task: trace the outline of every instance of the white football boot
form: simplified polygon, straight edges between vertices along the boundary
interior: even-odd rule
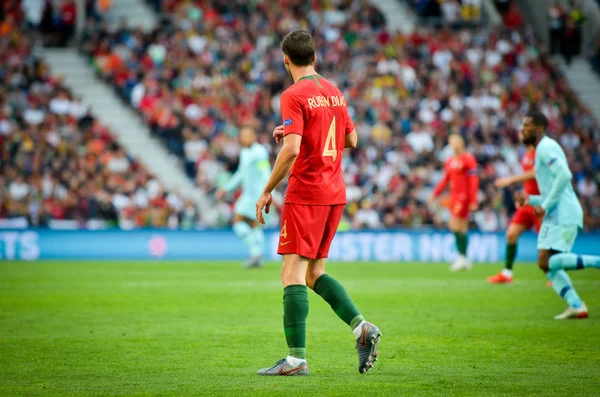
[[[588,310],[586,305],[583,303],[579,308],[575,308],[569,307],[562,313],[553,318],[557,320],[574,319],[583,319],[588,318]]]
[[[472,264],[470,260],[470,259],[465,256],[461,255],[458,255],[455,260],[453,264],[451,265],[449,270],[452,272],[465,271],[471,270],[472,268]]]

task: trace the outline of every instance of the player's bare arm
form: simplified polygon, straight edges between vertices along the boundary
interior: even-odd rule
[[[532,201],[531,200],[529,195],[523,192],[515,192],[514,198],[515,200],[515,204],[516,208],[519,208],[525,206],[532,205],[535,212],[538,216],[543,216],[545,213],[544,209],[541,206],[537,205],[533,205]]]
[[[278,144],[280,141],[283,137],[284,131],[284,126],[282,125],[278,125],[273,131],[273,137],[276,141]]]
[[[270,206],[272,202],[272,197],[271,193],[275,188],[285,177],[289,172],[294,163],[294,162],[300,151],[302,136],[297,134],[289,134],[283,138],[283,146],[277,157],[274,167],[268,182],[256,205],[256,218],[261,224],[265,224],[264,218],[262,212],[263,208],[268,215],[270,210]]]
[[[526,181],[535,179],[535,170],[530,170],[532,171],[527,171],[519,175],[514,175],[503,177],[496,179],[494,183],[497,188],[504,188],[513,184],[525,182]]]
[[[348,148],[353,149],[357,147],[358,139],[357,133],[354,129],[351,133],[346,135],[345,138],[345,144],[344,148]]]
[[[428,198],[427,200],[428,204],[432,205],[436,200],[445,188],[448,183],[449,179],[449,175],[445,170],[442,178],[438,184],[434,189],[432,193]]]
[[[514,199],[516,208],[520,208],[520,207],[529,205],[529,196],[523,192],[518,191],[514,193]]]

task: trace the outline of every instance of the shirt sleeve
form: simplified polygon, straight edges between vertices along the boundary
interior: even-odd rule
[[[548,168],[554,177],[551,189],[547,196],[543,198],[543,200],[540,206],[546,211],[549,211],[557,205],[560,199],[561,194],[570,182],[572,178],[572,174],[569,169],[568,165],[565,160],[564,155],[560,152],[560,148],[557,143],[556,146],[552,145],[553,146],[548,145],[543,148],[540,154],[540,160],[543,162],[544,166]]]
[[[466,165],[467,167],[468,189],[468,199],[471,204],[477,204],[477,196],[479,188],[478,166],[476,161],[473,156],[469,156],[468,161]]]
[[[448,171],[447,172],[445,165],[442,179],[439,182],[434,189],[432,193],[433,196],[436,197],[440,195],[441,193],[445,188],[449,180],[449,176]]]
[[[304,127],[304,121],[302,107],[300,102],[298,99],[288,92],[284,92],[281,96],[280,101],[280,106],[283,122],[284,131],[283,135],[294,134],[303,135]]]

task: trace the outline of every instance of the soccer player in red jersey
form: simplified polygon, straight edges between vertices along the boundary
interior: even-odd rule
[[[308,375],[306,356],[306,320],[308,313],[308,296],[307,287],[312,289],[329,304],[337,315],[351,327],[356,339],[360,373],[368,372],[376,359],[376,348],[381,334],[378,328],[365,320],[341,284],[325,272],[325,264],[329,249],[341,218],[346,200],[345,186],[342,170],[342,160],[344,148],[356,148],[358,138],[347,109],[346,100],[339,90],[315,71],[316,52],[313,38],[306,31],[299,30],[289,33],[283,40],[281,46],[284,56],[284,65],[295,83],[281,95],[280,102],[283,124],[274,130],[273,135],[277,141],[283,140],[283,145],[276,159],[272,173],[256,206],[256,215],[259,222],[264,223],[262,211],[268,212],[272,200],[271,193],[289,172],[288,185],[282,213],[278,253],[283,256],[282,279],[284,289],[283,302],[285,336],[289,349],[289,355],[271,367],[262,369],[258,373],[262,375]]]
[[[467,235],[468,229],[469,213],[476,210],[478,206],[477,194],[479,187],[476,158],[471,154],[466,152],[463,138],[458,134],[452,134],[449,138],[449,144],[455,152],[455,156],[447,160],[444,167],[444,176],[435,188],[429,201],[433,202],[445,188],[450,183],[450,207],[451,217],[449,223],[449,228],[454,234],[459,255],[450,268],[451,271],[470,270],[472,266],[467,256],[468,239]]]
[[[535,212],[532,206],[520,206],[516,211],[512,218],[506,234],[507,243],[506,248],[505,268],[501,272],[496,275],[488,277],[487,281],[496,284],[511,283],[513,279],[513,273],[512,269],[517,252],[517,245],[520,235],[524,232],[533,228],[538,232],[541,224],[542,219]],[[535,147],[529,146],[521,161],[523,174],[499,178],[495,182],[496,187],[503,188],[516,183],[523,183],[525,193],[529,195],[541,195],[535,177]]]

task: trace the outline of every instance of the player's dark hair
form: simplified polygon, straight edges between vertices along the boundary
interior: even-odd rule
[[[536,111],[532,111],[534,112],[530,112],[525,116],[532,119],[534,125],[540,127],[540,126],[544,128],[544,130],[548,128],[549,123],[548,119],[542,112]]]
[[[284,54],[287,55],[292,63],[297,66],[307,66],[314,63],[316,49],[314,40],[308,32],[304,30],[296,30],[287,34],[284,38],[281,44],[281,48]]]

